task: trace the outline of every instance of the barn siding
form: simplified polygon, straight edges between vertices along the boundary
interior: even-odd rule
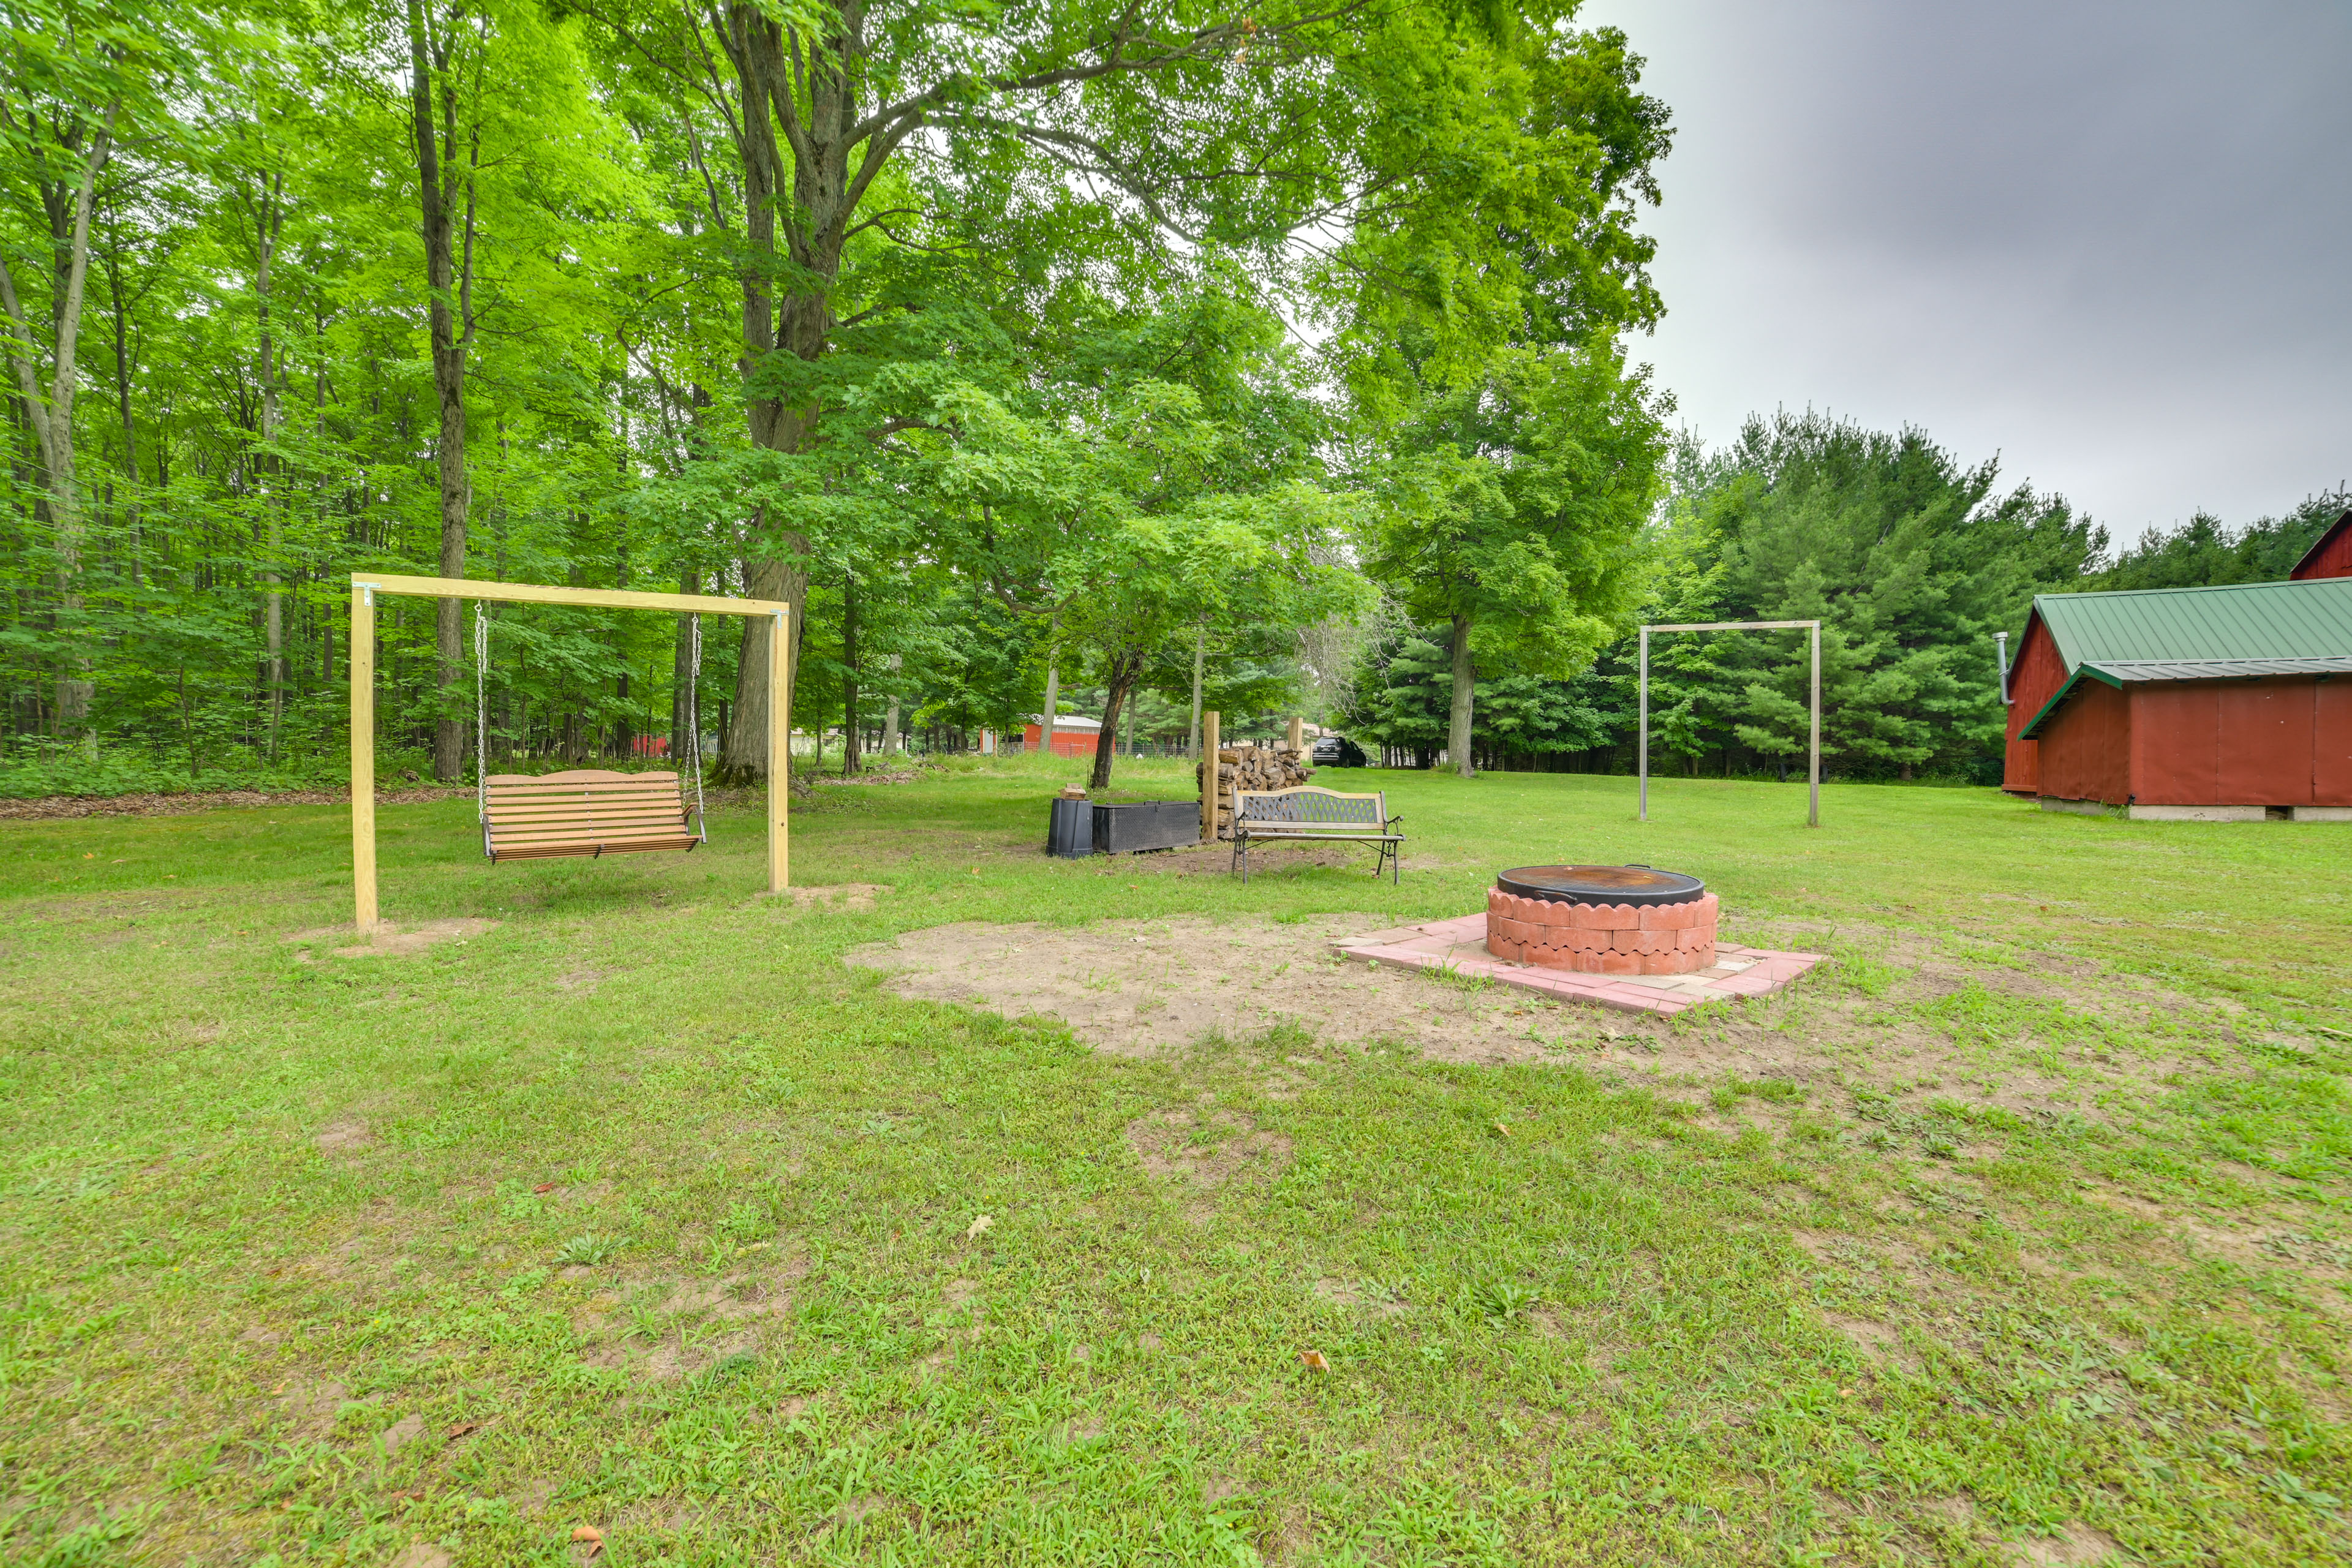
[[[2225,683],[2221,689],[2218,742],[2219,804],[2289,805],[2311,804],[2313,735],[2313,679],[2308,677],[2284,677],[2255,681]]]
[[[2352,679],[2321,679],[2313,682],[2314,719],[2313,805],[2352,806]]]
[[[2131,689],[2132,794],[2136,803],[2156,805],[2252,804],[2228,800],[2220,794],[2219,742],[2221,686],[2219,682],[2162,682],[2137,684]]]
[[[2040,794],[2039,741],[2020,739],[2018,732],[2064,684],[2067,671],[2046,626],[2038,616],[2030,617],[2011,676],[2003,789],[2032,795]]]
[[[2039,792],[2042,796],[2126,805],[2131,793],[2131,703],[2124,692],[2099,681],[2086,679],[2043,727],[2039,743]]]
[[[2352,513],[2346,519],[2340,519],[2322,539],[2315,549],[2297,564],[2291,574],[2291,579],[2300,581],[2352,576]]]

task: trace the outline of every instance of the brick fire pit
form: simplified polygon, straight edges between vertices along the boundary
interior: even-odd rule
[[[1343,957],[1401,969],[1432,971],[1480,979],[1554,1000],[1584,1002],[1618,1010],[1671,1016],[1712,1001],[1766,995],[1783,988],[1823,960],[1822,954],[1748,948],[1717,941],[1718,901],[1696,878],[1642,867],[1526,867],[1503,873],[1490,891],[1486,912],[1338,939],[1333,945]]]
[[[1716,964],[1717,900],[1697,879],[1643,867],[1555,866],[1521,868],[1504,872],[1488,893],[1486,949],[1496,958],[1545,969],[1616,975],[1673,975],[1709,969]]]

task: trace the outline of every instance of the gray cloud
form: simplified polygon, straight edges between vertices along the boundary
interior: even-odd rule
[[[1679,127],[1662,208],[1649,216],[1669,318],[1640,349],[1681,401],[1681,417],[1712,443],[1728,439],[1747,413],[1812,405],[1880,427],[1916,423],[1969,460],[2000,453],[2005,479],[2063,491],[2125,540],[2203,508],[2242,523],[2352,477],[2352,8],[2336,0],[2262,0],[2231,6],[1996,0],[1936,6],[1845,0],[1595,0],[1579,19],[1623,26]]]

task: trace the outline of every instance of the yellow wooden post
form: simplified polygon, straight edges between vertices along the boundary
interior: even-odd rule
[[[768,657],[769,721],[768,746],[768,849],[769,891],[772,894],[783,892],[790,886],[788,827],[790,704],[788,680],[788,613],[779,610],[772,623]]]
[[[375,834],[373,704],[375,621],[372,585],[355,584],[352,588],[348,657],[350,726],[350,763],[355,925],[362,933],[373,931],[378,920]]]
[[[1202,843],[1214,843],[1217,839],[1217,816],[1220,795],[1219,771],[1220,714],[1215,710],[1204,710],[1202,715],[1202,768],[1201,779],[1202,801]]]
[[[1287,741],[1288,747],[1294,751],[1303,750],[1304,742],[1303,730],[1303,717],[1294,715],[1288,720]]]

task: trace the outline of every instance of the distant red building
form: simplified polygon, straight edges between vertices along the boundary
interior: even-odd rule
[[[2257,818],[2281,811],[2299,818],[2352,820],[2352,570],[2280,583],[2036,597],[2012,670],[2003,788],[2061,810],[2126,806],[2135,817]],[[2325,537],[2297,573],[2329,545]],[[2329,538],[2352,534],[2340,521]]]
[[[1100,726],[1099,720],[1063,714],[1056,718],[1052,752],[1058,756],[1092,757],[1096,754]],[[1035,752],[1043,742],[1042,715],[1027,724],[1024,732],[1024,752]]]

